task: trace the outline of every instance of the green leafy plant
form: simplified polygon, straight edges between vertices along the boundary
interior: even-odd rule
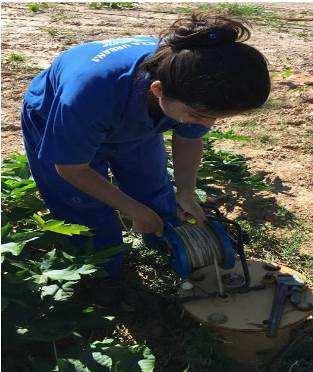
[[[92,9],[99,10],[104,8],[119,9],[133,9],[135,6],[136,5],[132,2],[92,2],[89,4],[89,8]]]
[[[234,154],[224,150],[215,150],[212,141],[208,140],[204,144],[204,152],[203,159],[198,175],[199,180],[205,180],[208,182],[220,184],[232,184],[244,188],[262,190],[270,190],[271,186],[267,184],[263,181],[263,176],[259,175],[254,175],[250,173],[245,159],[243,156]]]
[[[241,135],[236,134],[233,130],[228,130],[223,132],[219,130],[212,130],[210,131],[202,138],[207,139],[212,141],[219,140],[224,140],[243,141],[249,141],[251,137],[247,136]]]
[[[42,30],[47,32],[51,37],[55,37],[59,36],[60,32],[60,30],[56,28],[50,27],[43,27]]]
[[[2,318],[4,322],[3,335],[7,341],[4,347],[7,353],[6,362],[9,370],[15,370],[22,365],[31,370],[36,365],[38,358],[31,358],[33,342],[42,342],[40,350],[51,350],[51,342],[56,350],[56,341],[70,338],[77,332],[91,327],[108,328],[109,317],[90,307],[86,312],[86,304],[79,296],[80,287],[87,277],[91,278],[96,275],[107,276],[103,266],[107,260],[118,253],[128,251],[130,246],[126,244],[95,252],[90,245],[92,234],[88,227],[57,220],[51,218],[42,201],[30,173],[26,157],[23,155],[15,154],[2,162],[2,201],[3,205],[1,258],[2,272]],[[78,246],[68,240],[68,236],[84,236],[85,243]],[[130,349],[130,354],[125,353],[125,360],[133,354],[140,355],[139,347],[135,350]],[[14,358],[14,350],[19,349],[23,344],[23,349],[18,353],[20,358]],[[58,366],[67,365],[51,354],[53,366],[53,359],[57,360]],[[138,358],[138,366],[146,364],[145,357]],[[80,352],[73,358],[79,360],[75,365],[80,365]],[[49,365],[49,357],[47,361],[39,361],[41,365]],[[113,356],[114,363],[119,364]],[[59,353],[61,360],[63,354]]]
[[[289,77],[293,75],[293,69],[290,67],[284,67],[284,68],[281,73],[281,75],[284,79]]]
[[[20,53],[14,52],[12,52],[8,55],[7,55],[6,59],[8,63],[16,63],[14,64],[25,62],[25,56]]]
[[[261,144],[266,144],[270,145],[274,143],[274,139],[269,134],[263,133],[258,136],[258,138]]]
[[[26,157],[18,154],[14,154],[10,158],[3,160],[2,171],[2,224],[11,223],[15,223],[19,220],[24,223],[26,218],[31,216],[35,212],[45,208],[43,203],[39,196],[35,183],[30,173]]]
[[[253,4],[228,3],[219,3],[213,6],[216,11],[239,17],[245,18],[249,20],[257,21],[258,20],[266,23],[270,25],[277,25],[278,17],[276,13],[271,10],[266,9],[263,5]]]
[[[264,6],[262,6],[254,4],[250,4],[230,3],[220,3],[215,6],[215,10],[216,9],[220,11],[224,11],[230,14],[238,16],[242,16],[253,17],[253,18],[261,16],[264,14],[265,10]]]
[[[28,10],[34,13],[36,13],[43,9],[47,8],[49,7],[48,3],[31,3],[27,4],[27,6]]]

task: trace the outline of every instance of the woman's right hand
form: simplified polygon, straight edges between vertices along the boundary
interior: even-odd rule
[[[160,216],[150,208],[143,205],[135,209],[133,216],[132,214],[133,225],[133,229],[135,232],[145,234],[152,233],[159,237],[163,236],[164,223]]]

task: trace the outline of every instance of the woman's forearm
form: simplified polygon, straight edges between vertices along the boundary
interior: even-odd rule
[[[129,216],[134,216],[139,208],[143,205],[127,195],[109,182],[100,174],[94,170],[87,164],[80,165],[56,165],[56,169],[59,175],[78,189],[106,204],[116,209]]]
[[[197,173],[201,160],[202,154],[203,143],[201,138],[193,139],[189,139],[180,137],[174,134],[172,141],[172,148],[173,156],[174,172],[175,184],[177,188],[177,193],[193,193],[195,189],[196,185],[196,181]]]

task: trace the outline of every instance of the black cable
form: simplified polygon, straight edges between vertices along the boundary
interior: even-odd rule
[[[212,220],[231,225],[235,227],[237,233],[236,236],[235,250],[238,255],[239,255],[240,259],[245,280],[245,284],[241,287],[244,289],[248,289],[250,287],[251,281],[250,274],[245,255],[243,245],[242,230],[240,226],[237,222],[231,220],[221,215],[220,211],[215,207],[213,206],[209,206],[205,205],[203,209],[209,209],[214,211],[218,217],[216,217],[211,215],[205,216],[210,220]]]

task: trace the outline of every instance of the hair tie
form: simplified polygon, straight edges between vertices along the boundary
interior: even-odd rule
[[[215,40],[217,38],[217,34],[215,33],[211,33],[210,32],[209,37],[211,40]]]

